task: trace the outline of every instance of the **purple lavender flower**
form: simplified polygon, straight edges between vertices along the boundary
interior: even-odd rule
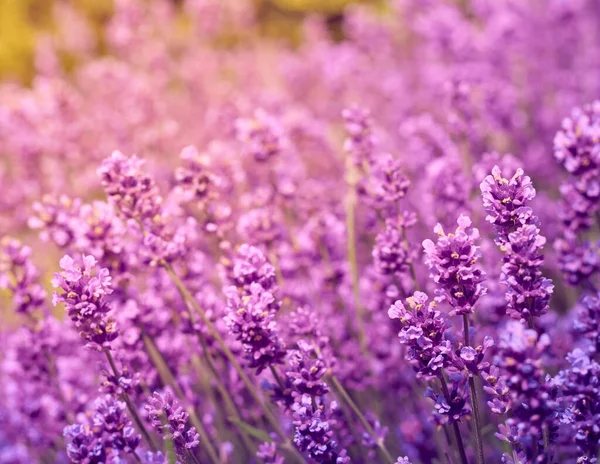
[[[375,140],[373,134],[372,124],[370,111],[355,105],[342,111],[342,113],[346,130],[349,136],[345,142],[344,148],[352,157],[354,164],[361,165],[365,162],[371,161],[374,154]]]
[[[536,192],[529,177],[524,175],[523,170],[519,168],[510,179],[503,177],[500,169],[497,165],[492,168],[492,174],[485,177],[480,186],[483,200],[483,205],[487,213],[486,220],[494,225],[499,246],[503,244],[508,240],[508,234],[520,226],[531,223],[533,214],[532,209],[525,205],[535,197]]]
[[[562,123],[562,128],[557,133],[554,140],[554,154],[557,161],[571,174],[577,176],[593,171],[596,177],[600,166],[600,146],[599,142],[600,132],[600,101],[596,101],[581,108],[574,109],[570,117],[565,118]],[[600,192],[594,188],[591,193],[596,197]],[[586,189],[580,193],[586,193]]]
[[[64,431],[64,436],[69,442],[67,445],[67,454],[70,460],[75,464],[104,464],[106,461],[106,450],[101,440],[98,438],[89,425],[75,424],[66,427]]]
[[[298,350],[289,350],[287,364],[290,370],[286,371],[286,375],[291,382],[291,386],[293,390],[301,394],[307,394],[313,397],[319,397],[329,392],[329,387],[322,379],[327,371],[327,367],[325,363],[316,353],[315,347],[302,340],[298,341]]]
[[[250,287],[249,293],[241,296],[236,287],[230,287],[224,290],[227,297],[227,314],[225,318],[225,323],[234,337],[241,342],[249,365],[259,373],[270,365],[281,363],[285,353],[285,348],[276,331],[275,312],[271,307],[275,299],[271,293],[263,289],[259,283],[253,283]]]
[[[432,388],[426,388],[425,397],[434,401],[434,422],[439,426],[460,422],[461,418],[471,414],[471,410],[468,405],[469,394],[467,388],[467,378],[459,373],[453,373],[450,377],[451,382],[448,389],[448,398],[445,394],[436,394]]]
[[[284,457],[277,453],[277,449],[276,444],[272,442],[268,443],[266,442],[259,445],[257,454],[257,458],[262,459],[260,460],[266,464],[284,464],[285,460]]]
[[[544,259],[541,250],[546,241],[545,237],[541,236],[537,227],[533,225],[526,225],[509,234],[508,239],[504,247],[505,251],[504,263],[502,267],[502,280],[508,288],[506,295],[507,303],[507,314],[512,318],[523,321],[527,321],[544,314],[548,311],[550,298],[553,292],[554,287],[551,280],[543,277],[541,269]]]
[[[18,241],[7,237],[2,240],[0,252],[0,288],[7,288],[12,294],[12,298],[15,311],[20,314],[31,315],[45,307],[45,301],[46,294],[38,282],[39,278],[39,272],[30,260],[31,248],[23,245]]]
[[[153,396],[148,399],[148,403],[145,407],[150,421],[155,429],[162,435],[164,440],[171,440],[173,444],[178,457],[186,460],[188,452],[198,446],[199,442],[199,435],[194,427],[188,427],[187,423],[189,415],[174,397],[170,391],[163,392],[165,393],[154,392]]]
[[[71,245],[76,235],[76,226],[73,219],[78,215],[81,204],[79,199],[72,199],[66,195],[57,196],[45,195],[41,202],[34,203],[33,208],[33,214],[29,219],[28,224],[31,229],[40,229],[40,237],[43,242],[55,242],[60,248],[65,248]]]
[[[316,405],[310,395],[304,394],[293,405],[294,442],[300,451],[307,453],[314,462],[322,464],[341,464],[347,462],[343,454],[337,451],[337,443],[333,437],[333,426],[335,422],[330,415],[325,409],[324,405]],[[336,405],[334,402],[330,408],[335,409]]]
[[[599,295],[587,295],[581,299],[581,306],[575,317],[574,326],[574,330],[577,334],[582,336],[591,342],[590,351],[600,356],[600,299]]]
[[[111,278],[107,269],[101,269],[92,277],[92,272],[97,262],[93,256],[82,256],[83,269],[76,264],[75,260],[66,254],[60,261],[60,267],[64,270],[59,273],[55,273],[51,283],[55,288],[59,288],[64,292],[61,294],[54,292],[53,304],[64,303],[68,314],[80,332],[80,336],[88,342],[86,346],[99,351],[110,349],[110,342],[117,338],[118,334],[115,321],[107,315],[111,308],[105,297],[112,293]]]
[[[141,439],[140,435],[136,433],[125,411],[125,404],[114,399],[114,397],[108,395],[103,398],[99,398],[96,403],[91,425],[93,431],[100,439],[106,449],[122,451],[126,453],[133,453],[139,444]]]
[[[600,365],[594,361],[581,350],[576,349],[566,357],[571,366],[560,373],[554,381],[559,386],[562,402],[565,406],[562,422],[567,424],[572,431],[579,449],[579,454],[577,462],[582,462],[596,463],[600,452]]]
[[[98,171],[101,178],[102,184],[110,202],[123,217],[130,219],[150,219],[159,214],[162,200],[152,177],[145,173],[143,169],[145,162],[136,156],[128,157],[115,150],[110,157],[105,159]]]
[[[497,435],[500,439],[511,443],[520,451],[525,451],[528,457],[535,459],[545,454],[544,446],[537,446],[540,441],[551,442],[556,428],[557,410],[553,388],[546,380],[546,375],[542,366],[542,355],[550,344],[550,340],[547,334],[539,335],[535,330],[527,329],[521,324],[515,321],[509,321],[500,335],[499,352],[495,357],[493,364],[498,367],[503,380],[499,385],[505,385],[507,390],[503,398],[506,402],[506,409],[511,411],[508,419],[499,428],[501,432]]]
[[[434,230],[439,235],[436,245],[429,238],[423,242],[426,256],[426,261],[430,270],[430,276],[438,285],[437,295],[440,300],[448,301],[452,308],[451,314],[472,314],[474,305],[486,293],[486,289],[481,284],[485,279],[485,273],[475,267],[480,254],[479,247],[475,244],[479,237],[479,230],[471,227],[471,219],[461,215],[457,221],[458,226],[455,232],[446,235],[441,225],[437,225]]]
[[[428,296],[421,292],[416,292],[412,297],[407,298],[409,309],[404,306],[401,301],[397,301],[388,309],[388,314],[391,319],[399,319],[402,326],[399,335],[400,342],[408,347],[406,357],[415,367],[418,377],[429,377],[441,375],[441,369],[449,366],[453,355],[450,341],[445,338],[448,327],[448,322],[439,310],[437,312],[435,300],[428,303]]]
[[[408,457],[404,456],[405,457],[398,457],[396,463],[394,464],[412,464]]]
[[[67,445],[67,454],[73,463],[89,464],[98,463],[105,463],[107,459],[113,459],[118,458],[120,453],[133,454],[138,446],[141,438],[134,429],[125,411],[125,404],[108,395],[96,401],[90,424],[76,424],[65,427],[64,436],[70,441]]]
[[[568,283],[574,286],[587,282],[600,268],[600,251],[597,243],[586,241],[579,241],[570,233],[566,233],[564,239],[557,239],[554,243],[554,249],[557,255],[559,267],[566,279]]]
[[[236,253],[231,260],[224,258],[220,261],[225,269],[228,280],[239,289],[247,293],[253,283],[260,284],[264,290],[273,292],[277,289],[275,269],[267,260],[262,252],[259,248],[246,244],[242,244],[238,249]]]
[[[535,197],[535,191],[528,177],[519,169],[510,180],[501,176],[500,170],[496,165],[491,176],[487,176],[481,185],[484,206],[488,214],[487,219],[495,225],[497,242],[504,254],[501,280],[508,288],[506,293],[507,307],[507,314],[514,319],[533,322],[533,317],[539,317],[547,312],[550,298],[554,288],[552,282],[542,275],[541,269],[544,259],[541,250],[547,240],[540,233],[537,218],[526,204]]]
[[[411,227],[414,223],[414,215],[407,214],[402,216],[400,220],[387,219],[385,223],[385,229],[376,235],[376,242],[372,254],[375,267],[381,274],[388,275],[398,275],[407,271],[412,260],[411,251],[405,236],[406,228]]]
[[[404,175],[404,171],[401,160],[393,157],[389,154],[382,154],[377,157],[369,175],[365,181],[358,186],[358,190],[373,207],[381,209],[391,207],[393,210],[398,201],[405,196],[410,185],[408,178]]]
[[[214,189],[214,185],[216,181],[215,176],[208,170],[208,160],[206,156],[202,156],[194,146],[188,146],[181,151],[180,158],[184,164],[175,171],[176,192],[187,202],[194,201],[203,209],[207,204],[215,195]]]
[[[282,127],[275,118],[262,109],[257,109],[252,118],[244,118],[236,120],[236,130],[238,140],[243,143],[248,156],[252,156],[257,162],[265,162],[280,154],[284,147],[284,140]]]

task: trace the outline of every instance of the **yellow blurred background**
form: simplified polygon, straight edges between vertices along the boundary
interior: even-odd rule
[[[34,49],[36,38],[45,33],[52,33],[55,26],[52,21],[52,13],[54,5],[67,0],[0,0],[0,78],[10,78],[26,81],[32,78]],[[285,37],[292,38],[296,35],[299,23],[307,14],[314,13],[324,14],[334,21],[350,3],[372,3],[368,0],[253,0],[256,5],[261,34],[273,37]],[[112,7],[112,0],[68,0],[77,10],[85,15],[98,32],[109,17]],[[182,0],[172,0],[177,4]]]

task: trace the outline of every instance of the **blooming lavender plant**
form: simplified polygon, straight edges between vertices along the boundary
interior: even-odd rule
[[[27,83],[0,80],[0,312],[0,463],[238,463],[529,463],[595,462],[598,458],[598,236],[600,91],[600,13],[596,0],[493,2],[382,0],[375,6],[356,1],[339,10],[331,1],[317,12],[290,13],[283,1],[217,0],[117,0],[98,22],[64,0],[40,11],[53,26],[36,40],[1,40],[0,69],[12,43],[36,45]],[[48,283],[55,285],[54,308],[47,301]],[[294,46],[273,36],[282,33],[292,37]]]

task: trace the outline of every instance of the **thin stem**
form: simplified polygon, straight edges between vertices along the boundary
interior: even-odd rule
[[[462,464],[468,464],[468,462],[460,429],[457,422],[455,420],[452,424],[455,436],[455,438],[460,457]],[[450,403],[451,399],[448,387],[443,373],[439,376],[441,384],[443,393],[445,397],[447,402]]]
[[[200,440],[210,459],[214,464],[221,464],[217,454],[205,429],[204,426],[198,417],[194,409],[190,405],[186,409],[190,417],[190,421],[200,436]],[[189,454],[193,459],[196,464],[198,461],[194,455],[190,450]]]
[[[142,462],[140,458],[136,452],[134,450],[131,454],[133,455],[136,461],[137,462],[141,464],[142,464]]]
[[[474,377],[468,372],[468,380],[469,390],[474,419],[474,423],[473,425],[476,445],[477,459],[478,464],[482,464],[485,462],[483,450],[483,443],[481,433],[481,421],[479,407],[479,403],[476,390]],[[469,332],[469,318],[468,314],[463,314],[464,330],[465,345],[470,347]]]
[[[183,283],[179,277],[168,263],[164,262],[162,264],[181,294],[185,301],[189,302],[198,314],[209,331],[211,336],[216,340],[225,356],[234,368],[250,394],[256,403],[263,412],[264,416],[275,432],[281,439],[284,447],[292,452],[298,462],[304,462],[304,458],[300,454],[291,444],[289,440],[283,432],[277,420],[271,411],[264,403],[257,393],[255,387],[213,324],[207,317],[205,313]]]
[[[360,300],[358,265],[356,246],[355,208],[356,204],[356,186],[354,182],[350,183],[350,190],[346,199],[346,218],[347,240],[347,252],[351,273],[353,294],[358,328],[358,340],[363,354],[367,352],[364,325],[364,320],[363,309]],[[354,171],[353,167],[349,168]]]
[[[285,390],[285,386],[279,375],[279,374],[276,369],[271,363],[269,366],[269,368],[272,374],[279,386],[282,390]]]
[[[414,291],[418,291],[419,290],[418,279],[417,281],[416,271],[414,265],[413,261],[409,262],[409,269],[413,283]],[[407,236],[406,231],[406,230],[403,226],[402,231],[402,235],[403,243],[407,251],[408,249],[409,251],[409,245]]]
[[[121,395],[137,427],[152,451],[156,451],[157,448],[151,436],[147,430],[138,414],[136,409],[132,402],[127,393],[123,391]],[[114,375],[117,380],[121,376],[117,368],[111,353],[108,349],[104,349],[104,352],[107,358]]]
[[[342,385],[334,375],[328,373],[327,377],[342,398],[352,410],[359,420],[369,435],[373,438],[387,463],[394,464],[395,462],[386,447],[382,439],[378,438],[374,430],[362,413],[359,408]]]

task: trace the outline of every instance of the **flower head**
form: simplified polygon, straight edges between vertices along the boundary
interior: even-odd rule
[[[486,290],[482,283],[485,279],[485,272],[475,267],[480,254],[479,248],[476,244],[479,238],[479,230],[471,227],[471,220],[466,216],[461,215],[457,221],[458,226],[454,233],[446,234],[439,223],[433,230],[438,233],[438,239],[436,243],[428,239],[423,242],[426,256],[426,261],[430,270],[430,276],[438,285],[437,295],[439,299],[447,301],[452,306],[452,314],[473,314],[473,307]]]

